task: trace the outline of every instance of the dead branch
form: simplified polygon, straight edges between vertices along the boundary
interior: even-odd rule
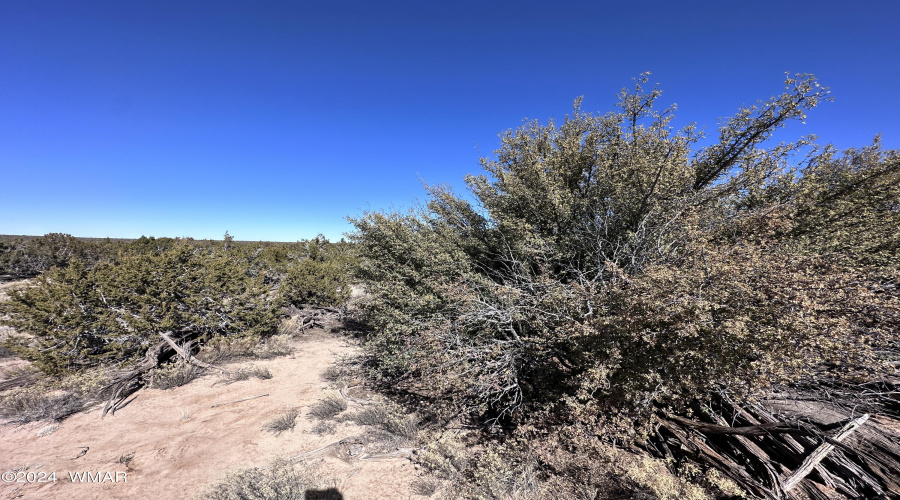
[[[726,435],[753,436],[763,436],[782,433],[809,434],[809,431],[783,422],[769,423],[763,423],[756,425],[737,427],[731,427],[701,422],[673,415],[668,415],[669,419],[680,424],[697,430],[704,433]]]
[[[825,442],[806,458],[799,468],[783,481],[783,487],[784,491],[788,491],[792,489],[816,467],[829,453],[835,449],[835,445],[829,442]],[[855,431],[869,419],[869,413],[864,415],[850,422],[843,427],[837,435],[833,437],[833,441],[842,441]]]
[[[229,373],[222,368],[200,361],[178,345],[171,336],[174,332],[169,331],[159,333],[163,340],[147,350],[144,358],[140,364],[129,370],[121,372],[112,378],[114,379],[99,391],[100,394],[110,391],[110,395],[105,405],[101,418],[105,417],[107,413],[113,414],[126,404],[126,399],[141,386],[140,380],[143,375],[155,368],[164,360],[170,357],[173,353],[182,357],[185,361],[206,369],[216,370],[225,373]]]
[[[254,396],[253,396],[233,401],[212,405],[211,408],[214,408],[235,403],[246,401],[258,398],[269,396],[269,394],[268,393],[260,395]]]
[[[773,410],[761,403],[738,405],[725,394],[708,408],[706,418],[713,420],[703,422],[672,415],[661,416],[652,448],[659,454],[667,451],[676,456],[681,454],[716,468],[754,496],[771,499],[821,499],[839,496],[849,498],[875,498],[900,497],[900,449],[889,429],[881,427],[876,419],[870,426],[862,426],[869,418],[868,414],[858,418],[846,418],[849,409],[837,402],[818,400],[814,398],[779,400]],[[896,419],[887,415],[881,415],[886,421],[896,423]],[[853,434],[853,447],[845,442]]]
[[[112,388],[112,393],[108,399],[101,416],[102,419],[109,412],[114,414],[119,405],[132,393],[136,390],[139,385],[138,381],[143,374],[156,367],[168,354],[171,348],[164,342],[160,342],[147,350],[144,360],[136,367],[132,369],[121,373],[114,377],[112,382],[102,388],[99,392],[101,394]]]
[[[228,374],[227,370],[224,369],[199,360],[177,345],[170,336],[173,332],[169,331],[167,332],[161,332],[160,336],[168,343],[170,347],[186,361],[202,368],[216,370]]]
[[[701,439],[694,439],[685,431],[672,421],[663,420],[660,425],[676,437],[685,450],[692,454],[701,461],[719,470],[746,490],[760,497],[770,500],[779,500],[780,496],[757,480],[742,467],[728,457],[717,452]]]
[[[331,449],[336,448],[344,444],[344,440],[334,442],[319,448],[290,457],[290,462],[294,463],[323,454],[327,451]]]

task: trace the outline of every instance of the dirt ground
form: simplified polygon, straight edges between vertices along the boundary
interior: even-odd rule
[[[295,343],[295,352],[287,357],[249,361],[272,372],[271,380],[252,379],[224,385],[217,374],[207,375],[172,390],[141,389],[135,400],[122,409],[101,419],[102,407],[71,416],[59,424],[47,422],[22,425],[0,425],[0,472],[25,471],[24,480],[36,480],[55,472],[55,483],[0,482],[0,499],[118,499],[147,498],[170,499],[191,498],[232,470],[267,466],[275,457],[290,458],[340,441],[351,442],[367,430],[350,422],[339,423],[334,434],[318,435],[310,431],[317,422],[308,417],[308,409],[334,389],[323,377],[323,371],[341,356],[355,353],[356,346],[348,339],[322,331]],[[340,446],[306,460],[320,464],[322,474],[333,479],[332,484],[346,500],[424,498],[413,494],[410,484],[417,476],[408,458],[392,457],[375,460],[357,460],[342,451]],[[262,429],[263,425],[291,407],[301,410],[294,430],[275,435]],[[101,483],[73,482],[69,475],[100,472],[105,480]],[[216,407],[212,406],[261,395],[266,396]],[[247,361],[222,367],[235,369],[247,365]]]

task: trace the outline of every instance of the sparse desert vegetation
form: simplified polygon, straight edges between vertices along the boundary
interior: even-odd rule
[[[153,388],[165,390],[185,385],[195,379],[199,375],[200,370],[197,366],[187,362],[182,359],[168,364],[152,370],[148,375],[148,386]]]
[[[311,417],[323,420],[331,419],[347,409],[348,405],[345,399],[338,395],[330,394],[311,407],[308,412]]]
[[[295,426],[297,417],[299,416],[299,410],[293,408],[282,411],[279,416],[265,424],[263,429],[277,435],[283,432],[293,430]]]
[[[327,486],[329,483],[314,466],[305,464],[295,465],[285,460],[276,460],[269,467],[248,469],[234,472],[221,482],[199,497],[198,500],[306,500],[312,498],[324,500],[339,500],[343,497],[334,489]],[[310,496],[309,491],[319,491],[314,496]]]
[[[230,383],[248,380],[252,378],[256,378],[262,380],[267,380],[273,377],[268,368],[252,365],[244,367],[242,367],[236,370],[229,372],[225,375],[225,382]]]

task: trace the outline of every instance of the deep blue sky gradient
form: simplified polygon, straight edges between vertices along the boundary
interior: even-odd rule
[[[811,112],[806,125],[794,124],[778,137],[789,139],[813,133],[841,148],[865,146],[880,132],[886,147],[900,148],[900,96],[900,1],[838,1],[450,2],[142,1],[0,0],[0,234],[39,234],[61,232],[93,237],[184,236],[219,239],[227,230],[238,239],[292,241],[322,233],[335,240],[351,228],[343,217],[371,210],[401,208],[424,196],[422,181],[463,186],[462,175],[479,171],[478,160],[498,147],[497,133],[531,119],[563,118],[577,96],[584,95],[584,111],[612,111],[618,91],[643,71],[663,88],[662,105],[677,103],[679,124],[695,121],[714,136],[719,118],[729,116],[742,106],[781,92],[784,73],[815,73],[836,99]]]

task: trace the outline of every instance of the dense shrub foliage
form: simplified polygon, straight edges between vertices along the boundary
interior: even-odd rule
[[[350,280],[356,260],[350,245],[344,242],[330,243],[320,236],[305,243],[304,259],[291,262],[287,267],[282,286],[282,293],[288,303],[295,305],[309,304],[320,306],[340,306],[348,300],[350,295]]]
[[[277,302],[267,300],[268,290],[260,278],[250,277],[234,258],[224,253],[208,253],[185,242],[175,242],[171,246],[152,251],[122,254],[116,263],[100,264],[88,270],[77,260],[66,268],[54,268],[38,278],[38,286],[23,289],[13,294],[8,309],[13,318],[7,323],[18,331],[35,335],[37,342],[26,339],[16,349],[21,356],[37,363],[46,372],[57,373],[97,364],[130,360],[143,354],[148,345],[159,342],[158,332],[189,330],[202,339],[218,335],[252,335],[270,333],[275,327]]]
[[[334,262],[310,259],[306,259],[292,265],[288,270],[283,285],[287,300],[294,305],[308,304],[320,306],[336,306],[344,303],[350,296],[349,276],[344,268]]]
[[[160,332],[172,332],[174,337],[206,342],[216,337],[253,337],[270,335],[277,330],[280,311],[286,301],[297,304],[308,302],[324,305],[341,305],[346,293],[346,268],[352,260],[345,243],[330,243],[323,238],[293,244],[239,243],[227,236],[220,242],[164,238],[142,238],[128,242],[118,242],[106,258],[87,265],[75,256],[68,256],[64,266],[52,267],[35,279],[33,285],[15,290],[0,312],[9,316],[2,322],[22,334],[6,342],[6,346],[47,373],[60,374],[94,366],[127,363],[142,357],[149,347],[161,341]],[[89,248],[91,244],[69,237],[75,244]]]
[[[109,240],[84,241],[67,234],[51,233],[38,237],[0,237],[0,275],[27,276],[35,276],[54,267],[65,267],[74,258],[89,266],[106,259],[115,254],[117,246],[123,243]]]
[[[499,421],[565,421],[584,424],[594,432],[629,438],[659,411],[682,411],[718,390],[751,395],[777,384],[800,380],[827,366],[837,376],[884,371],[886,358],[896,354],[900,306],[897,286],[900,239],[900,152],[882,150],[878,144],[842,153],[813,145],[811,139],[764,148],[763,144],[776,129],[827,99],[827,90],[805,75],[787,79],[784,94],[741,110],[720,127],[718,142],[697,150],[700,135],[694,126],[672,130],[673,109],[655,110],[659,89],[645,90],[646,76],[620,95],[617,111],[600,116],[581,112],[579,100],[562,124],[533,122],[503,134],[494,158],[481,160],[485,174],[465,178],[475,203],[440,187],[431,188],[429,204],[405,213],[368,213],[352,221],[362,257],[358,272],[372,295],[367,312],[373,328],[366,349],[383,374],[446,405],[446,411]]]

